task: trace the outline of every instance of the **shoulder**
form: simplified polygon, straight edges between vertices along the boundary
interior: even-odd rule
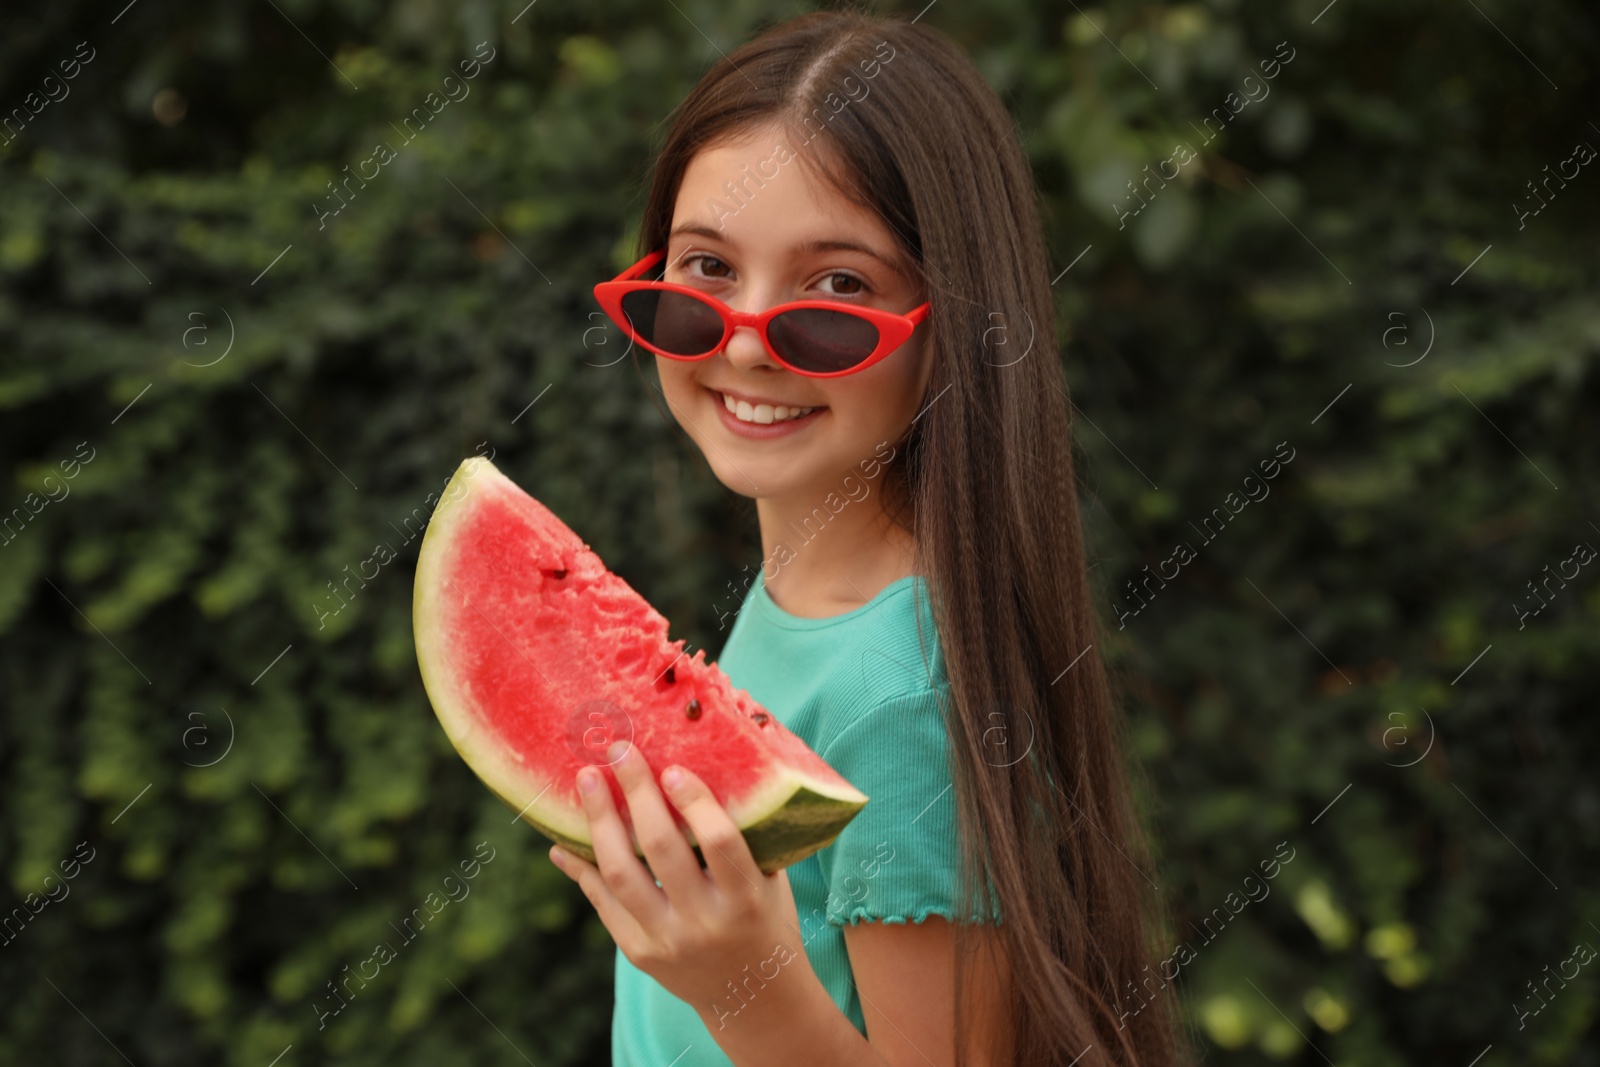
[[[925,688],[893,696],[866,708],[843,727],[831,732],[817,751],[824,761],[870,798],[867,806],[851,825],[855,831],[891,840],[906,830],[939,834],[948,833],[947,818],[953,816],[951,749],[944,708],[939,691]]]
[[[889,584],[854,609],[836,616],[807,618],[790,615],[765,596],[761,581],[753,587],[720,660],[731,681],[773,712],[817,753],[829,759],[828,749],[844,741],[853,745],[865,736],[907,727],[895,721],[909,716],[928,730],[942,725],[936,692],[948,690],[941,644],[924,577],[912,574]]]
[[[850,766],[870,762],[900,764],[909,759],[926,757],[935,751],[942,752],[948,745],[946,706],[951,699],[948,688],[923,685],[860,704],[847,715],[831,716],[821,742],[820,755],[836,767],[835,759]]]
[[[938,712],[941,698],[949,694],[941,637],[936,628],[925,580],[918,577],[894,586],[855,615],[850,626],[836,635],[847,652],[830,687],[838,694],[821,739],[824,745],[847,732],[857,737],[875,727],[871,720],[912,716],[920,720],[943,721]]]

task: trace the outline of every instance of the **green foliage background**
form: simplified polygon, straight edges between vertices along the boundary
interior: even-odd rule
[[[0,1063],[269,1064],[395,1065],[608,1063],[611,943],[581,896],[456,757],[427,707],[410,643],[412,542],[337,615],[327,593],[479,449],[556,510],[695,644],[720,649],[727,580],[760,557],[752,509],[716,484],[597,318],[588,289],[624,264],[653,149],[671,109],[720,52],[804,8],[790,4],[302,0],[232,5],[61,1],[2,16],[0,107],[22,107],[83,40],[95,56],[0,152],[0,515],[26,514],[0,548],[0,870],[17,907],[84,841],[95,858],[0,951]],[[1197,953],[1178,986],[1211,1063],[1596,1064],[1597,967],[1531,997],[1582,941],[1600,945],[1596,697],[1600,570],[1585,566],[1535,618],[1527,585],[1600,536],[1596,167],[1586,166],[1520,229],[1514,204],[1583,140],[1600,148],[1594,61],[1600,38],[1590,5],[1299,0],[1088,6],[945,0],[920,16],[964,45],[1015,115],[1046,202],[1069,379],[1107,652],[1123,675],[1160,851],[1158,881]],[[496,851],[471,888],[321,1031],[313,1003],[483,841]],[[471,86],[320,229],[314,204],[482,41],[495,52]],[[1295,854],[1271,888],[1207,944],[1194,930],[1283,841]],[[1296,457],[1209,545],[1195,525],[1285,440]],[[1195,129],[1283,41],[1295,56],[1209,145]],[[1119,631],[1111,605],[1186,539],[1198,556]],[[1129,182],[1182,141],[1201,153],[1123,229]],[[82,441],[94,452],[61,500],[29,506]],[[163,89],[187,101],[175,125],[155,120]]]

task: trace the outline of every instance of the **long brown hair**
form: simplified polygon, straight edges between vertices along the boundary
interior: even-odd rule
[[[811,13],[772,27],[713,67],[680,104],[657,159],[640,227],[638,255],[665,246],[683,173],[697,152],[776,122],[825,151],[797,154],[849,198],[879,211],[920,273],[931,305],[933,368],[927,394],[888,474],[932,597],[953,700],[946,708],[961,846],[966,872],[959,915],[986,914],[996,892],[1004,920],[996,932],[1009,978],[1009,1019],[1001,1019],[1016,1064],[1165,1067],[1188,1060],[1175,1020],[1175,992],[1156,974],[1160,908],[1144,875],[1150,866],[1125,767],[1118,709],[1098,645],[1101,626],[1088,579],[1071,456],[1070,419],[1033,178],[1006,109],[967,56],[929,26],[848,11]],[[975,945],[969,926],[956,924],[956,1048],[967,1048],[969,952]]]

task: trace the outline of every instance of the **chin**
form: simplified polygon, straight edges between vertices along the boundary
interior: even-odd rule
[[[732,463],[714,450],[703,450],[714,475],[729,491],[751,499],[783,497],[797,491],[802,482],[798,480],[792,467],[786,468],[761,461],[749,461],[734,456]]]

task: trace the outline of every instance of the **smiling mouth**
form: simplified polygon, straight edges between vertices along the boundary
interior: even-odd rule
[[[710,390],[733,416],[741,422],[763,425],[784,422],[803,417],[821,409],[822,406],[792,407],[781,405],[758,404],[754,405],[715,390]]]

